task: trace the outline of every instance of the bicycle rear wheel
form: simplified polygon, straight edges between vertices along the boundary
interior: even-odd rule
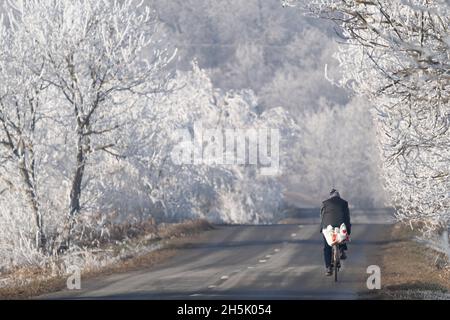
[[[333,247],[333,251],[334,269],[334,274],[335,282],[339,281],[338,280],[338,275],[340,260],[338,245],[334,245]]]

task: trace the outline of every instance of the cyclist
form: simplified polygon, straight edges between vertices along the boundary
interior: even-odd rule
[[[341,198],[339,192],[333,188],[330,193],[330,198],[324,201],[321,210],[321,220],[320,231],[322,234],[322,230],[330,225],[333,227],[340,227],[343,223],[346,225],[348,234],[351,235],[351,229],[350,214],[348,204],[348,202]],[[328,244],[324,236],[324,257],[326,269],[326,275],[330,277],[333,273],[333,267],[331,263],[332,257],[332,247],[328,245]],[[341,255],[339,259],[344,260],[347,258],[345,251],[348,249],[346,243],[339,246]]]

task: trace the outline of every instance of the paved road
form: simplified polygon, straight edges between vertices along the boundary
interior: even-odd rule
[[[349,246],[349,259],[345,261],[340,273],[340,281],[336,283],[324,275],[322,252],[322,239],[316,224],[302,224],[300,219],[298,223],[263,226],[217,226],[183,248],[177,256],[152,269],[111,276],[83,283],[83,290],[76,292],[61,292],[43,297],[54,299],[280,299],[358,299],[358,292],[366,292],[367,266],[377,263],[374,254],[386,240],[385,235],[390,226],[379,224],[357,224],[353,226],[352,242]]]

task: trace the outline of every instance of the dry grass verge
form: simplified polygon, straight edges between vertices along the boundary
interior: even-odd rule
[[[418,234],[410,228],[406,226],[397,224],[392,227],[390,242],[382,247],[378,257],[382,272],[382,290],[372,295],[364,298],[377,299],[400,299],[404,300],[415,299],[450,299],[450,267],[442,265],[443,255],[414,240]]]
[[[143,248],[157,248],[123,256],[117,261],[104,266],[90,269],[85,268],[82,272],[82,279],[91,279],[96,277],[132,271],[152,267],[163,262],[177,253],[177,249],[186,241],[200,234],[205,231],[213,229],[212,225],[205,220],[196,220],[173,224],[161,224],[158,228],[156,238],[153,232],[148,235],[143,234],[136,238],[131,240],[128,245],[134,245]],[[30,279],[24,284],[0,288],[0,299],[26,299],[62,290],[66,288],[67,275],[53,275],[50,270],[44,270],[37,268],[21,268],[6,275],[9,277],[24,279]],[[105,247],[102,249],[109,249],[116,254],[121,250],[120,245],[116,246]]]

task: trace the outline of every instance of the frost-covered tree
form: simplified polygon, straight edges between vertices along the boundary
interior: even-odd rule
[[[380,160],[374,125],[369,110],[369,106],[365,100],[354,98],[345,108],[338,105],[324,105],[322,109],[306,113],[299,125],[299,139],[293,144],[296,151],[292,156],[295,160],[293,166],[295,174],[291,178],[291,184],[304,194],[308,196],[318,204],[327,195],[327,190],[334,186],[339,189],[352,206],[364,208],[371,207],[383,207],[385,202],[384,193],[380,190],[381,180],[381,171],[379,167]]]
[[[157,27],[157,22],[153,12],[147,7],[142,7],[142,12],[138,13],[136,9],[142,6],[142,2],[132,0],[122,1],[92,1],[88,0],[68,1],[32,0],[34,1],[9,1],[11,8],[9,18],[14,21],[16,36],[30,44],[30,51],[37,66],[27,66],[45,84],[57,91],[60,97],[58,103],[67,125],[72,131],[71,139],[65,143],[73,152],[66,231],[65,241],[70,243],[70,236],[74,223],[74,218],[81,209],[81,201],[86,165],[95,152],[104,152],[118,158],[121,154],[114,132],[127,122],[126,112],[131,114],[136,101],[163,88],[166,76],[161,70],[168,64],[173,56],[155,46]]]
[[[388,190],[397,209],[397,217],[402,221],[424,225],[424,230],[446,229],[449,225],[450,154],[449,115],[450,111],[449,94],[449,36],[450,8],[446,0],[423,1],[418,0],[398,1],[315,1],[303,2],[295,1],[283,1],[289,5],[298,5],[307,13],[336,21],[341,28],[344,42],[336,56],[343,72],[342,84],[370,98],[376,109],[378,135],[383,151],[383,157]]]
[[[174,55],[164,48],[171,45],[159,39],[158,24],[152,11],[137,1],[47,0],[17,1],[7,1],[5,19],[0,26],[0,139],[1,175],[0,188],[0,268],[27,264],[45,266],[54,255],[70,253],[62,257],[68,259],[83,246],[93,247],[108,238],[108,228],[111,224],[136,221],[150,217],[165,221],[201,217],[215,221],[235,223],[266,223],[275,220],[282,198],[282,187],[276,178],[261,175],[261,166],[213,162],[206,164],[180,164],[173,162],[171,156],[179,141],[176,130],[186,130],[195,137],[196,127],[199,122],[206,128],[223,132],[228,129],[253,130],[274,128],[280,130],[285,144],[291,139],[295,124],[284,109],[260,110],[257,96],[250,90],[223,91],[215,88],[207,72],[196,65],[190,70],[176,72],[175,77],[169,77],[166,67]],[[205,140],[204,146],[212,148],[212,141]]]
[[[208,71],[215,87],[225,90],[239,90],[246,88],[253,90],[258,98],[258,112],[280,106],[289,112],[299,124],[303,121],[304,114],[320,110],[323,105],[332,105],[337,104],[343,107],[349,102],[348,90],[331,84],[324,75],[325,66],[328,65],[328,76],[334,78],[339,74],[339,67],[334,62],[332,55],[337,49],[338,45],[334,39],[333,23],[312,18],[296,19],[296,11],[283,9],[277,2],[258,0],[249,0],[244,2],[237,0],[223,1],[195,0],[173,0],[167,1],[147,0],[154,5],[167,33],[179,49],[179,59],[176,67],[181,70],[188,70],[190,61],[196,57],[200,66]],[[293,180],[293,174],[286,174],[282,181]],[[378,193],[382,189],[382,185],[377,185]],[[291,141],[298,141],[302,138],[298,136]],[[355,146],[359,151],[365,146]],[[316,196],[309,194],[305,196]]]
[[[30,212],[33,216],[28,218],[35,222],[34,230],[37,248],[45,249],[46,239],[43,218],[38,198],[35,153],[40,143],[38,127],[45,113],[46,104],[49,100],[45,93],[46,87],[40,78],[24,67],[26,63],[34,58],[31,52],[23,49],[27,44],[22,42],[13,33],[18,30],[12,25],[0,18],[0,80],[1,84],[0,89],[0,132],[2,183],[5,188],[1,194],[9,193],[14,190],[19,196],[23,195],[27,205],[22,209],[26,213]],[[15,179],[15,173],[19,173],[19,177]]]
[[[320,96],[324,96],[332,102],[346,103],[346,91],[328,83],[323,76],[324,64],[332,61],[331,54],[336,47],[332,40],[333,31],[314,19],[295,19],[295,11],[283,10],[277,1],[248,0],[244,3],[240,0],[215,1],[203,0],[172,0],[168,1],[148,0],[155,7],[167,33],[179,49],[179,57],[178,68],[188,70],[191,59],[197,58],[201,67],[208,69],[215,86],[225,90],[249,88],[255,92],[261,107],[271,108],[275,106],[281,106],[289,110],[294,116],[306,109],[315,109]]]
[[[142,125],[131,130],[148,131],[150,135],[126,134],[133,139],[137,136],[145,137],[138,144],[129,144],[127,161],[140,173],[142,190],[148,190],[148,206],[154,214],[164,219],[177,220],[189,217],[200,217],[219,222],[241,223],[270,222],[278,212],[281,200],[282,188],[275,177],[262,177],[256,165],[229,164],[219,161],[208,163],[173,163],[172,153],[180,143],[180,136],[174,133],[181,130],[194,142],[199,136],[199,130],[217,130],[223,133],[230,128],[242,130],[264,128],[279,128],[284,130],[283,137],[287,137],[287,132],[293,128],[293,120],[281,109],[274,109],[259,115],[257,111],[257,100],[253,92],[247,90],[241,91],[224,92],[215,88],[205,70],[200,69],[195,62],[191,71],[179,71],[171,82],[172,91],[158,96],[152,109],[143,111],[139,117]],[[219,151],[219,157],[225,158],[225,151]],[[127,190],[118,189],[120,193],[129,194]],[[206,149],[209,145],[207,140],[202,144]]]

